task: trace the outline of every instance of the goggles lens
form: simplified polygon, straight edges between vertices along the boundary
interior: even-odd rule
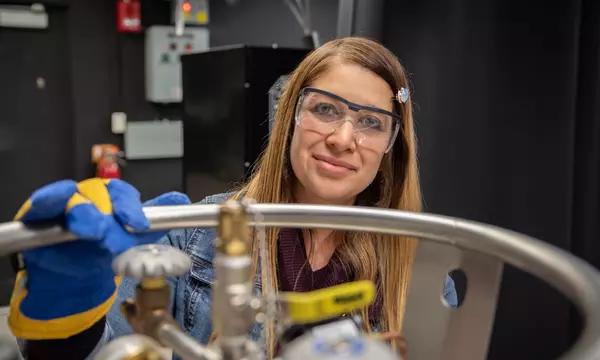
[[[354,104],[334,94],[330,94],[320,89],[304,88],[301,93],[296,109],[296,124],[300,127],[310,131],[314,131],[326,136],[331,134],[346,122],[350,122],[353,127],[354,136],[359,146],[379,152],[388,152],[397,134],[400,123],[399,119],[390,112],[373,107]]]

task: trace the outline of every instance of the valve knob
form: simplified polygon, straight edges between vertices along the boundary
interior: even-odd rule
[[[115,273],[128,277],[136,278],[140,280],[144,278],[154,278],[183,275],[191,268],[191,260],[185,253],[180,250],[170,246],[159,244],[148,244],[131,248],[117,257],[113,262],[112,266]]]

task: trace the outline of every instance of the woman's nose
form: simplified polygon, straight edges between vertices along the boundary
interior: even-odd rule
[[[326,137],[326,143],[340,151],[350,150],[353,151],[356,149],[356,144],[355,139],[354,128],[353,124],[351,120],[345,120],[339,127],[335,128],[332,131],[330,135]]]

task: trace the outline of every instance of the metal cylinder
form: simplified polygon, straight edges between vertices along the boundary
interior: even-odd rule
[[[215,271],[215,282],[213,286],[213,323],[219,345],[224,359],[238,359],[247,357],[246,350],[247,335],[254,322],[254,311],[249,305],[252,295],[253,288],[251,271],[252,265],[248,241],[248,223],[245,208],[237,202],[227,202],[222,207],[219,216],[218,236],[216,240],[216,253],[213,263]]]
[[[246,335],[254,321],[253,311],[248,304],[252,297],[253,285],[251,279],[251,260],[250,256],[228,256],[216,254],[213,264],[215,271],[215,283],[213,287],[213,293],[214,297],[213,306],[213,317],[215,324],[215,331],[222,337]]]

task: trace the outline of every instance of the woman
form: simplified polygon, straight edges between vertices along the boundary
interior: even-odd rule
[[[269,143],[248,183],[235,193],[217,195],[204,199],[204,203],[221,202],[227,198],[249,197],[260,203],[301,203],[368,206],[415,211],[421,211],[421,197],[418,176],[415,135],[406,72],[393,54],[375,42],[360,38],[346,38],[329,42],[309,54],[292,74],[280,101]],[[67,227],[81,237],[101,239],[84,249],[64,250],[77,244],[66,245],[50,254],[25,253],[25,266],[31,284],[22,283],[28,294],[12,304],[11,326],[16,335],[33,341],[28,342],[30,351],[57,351],[55,338],[69,338],[61,344],[87,343],[80,355],[90,353],[97,342],[131,331],[116,306],[104,317],[114,299],[113,291],[117,288],[119,301],[133,294],[133,282],[126,280],[118,287],[107,270],[111,257],[133,244],[149,241],[123,232],[123,224],[142,229],[148,226],[142,215],[137,193],[122,182],[111,182],[106,186],[104,203],[112,200],[113,212],[104,210],[108,230],[97,229],[87,221],[96,215],[85,200],[96,196],[102,186],[89,190],[87,185],[62,184],[61,197],[54,215],[67,209]],[[266,283],[264,273],[257,281],[264,290],[306,291],[358,279],[370,279],[378,285],[377,299],[371,308],[361,310],[367,330],[401,332],[411,267],[415,251],[415,240],[393,236],[314,229],[308,231],[269,229],[267,233],[268,259],[271,282]],[[209,229],[189,229],[171,232],[160,241],[184,249],[195,262],[190,273],[174,281],[174,314],[180,325],[199,340],[206,343],[211,333],[210,316],[210,285],[214,279],[212,266],[214,230]],[[102,284],[91,298],[80,299],[81,282],[69,282],[60,277],[80,275],[90,270],[84,265],[67,270],[44,264],[64,264],[67,250],[90,257],[92,253],[101,265],[96,273],[85,277],[87,283]],[[28,299],[52,293],[58,298],[57,290],[36,291],[34,278],[44,279],[46,283],[74,284],[73,301],[61,311],[51,310],[39,301]],[[48,208],[35,194],[19,215],[26,221],[52,217],[35,215]],[[69,332],[60,331],[62,324],[46,325],[58,318],[72,320]],[[182,202],[173,194],[157,199],[153,204]],[[453,288],[447,283],[449,303],[455,302]],[[85,199],[78,202],[71,197],[76,191]],[[258,248],[253,245],[254,263],[258,262]],[[52,270],[60,275],[46,279]],[[47,329],[41,337],[39,328]],[[19,321],[34,318],[37,322]],[[83,321],[80,314],[89,315]]]

